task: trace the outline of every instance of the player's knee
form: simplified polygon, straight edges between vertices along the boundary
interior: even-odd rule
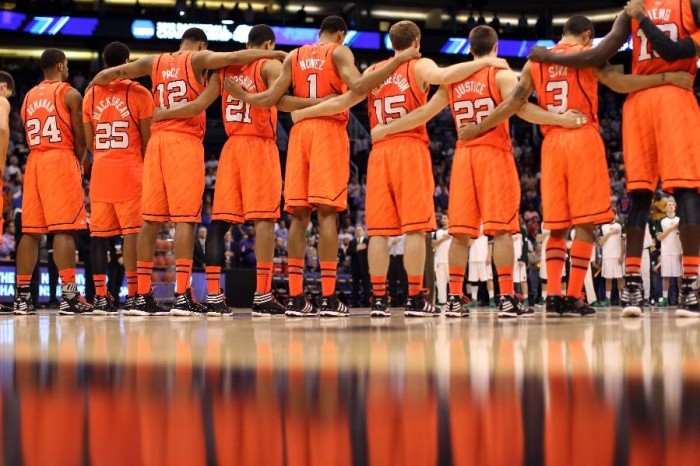
[[[648,219],[649,212],[653,199],[653,193],[650,191],[633,191],[631,194],[631,207],[627,222],[627,226],[632,228],[643,229],[646,227],[646,223]]]
[[[697,189],[676,189],[674,192],[674,197],[676,201],[678,214],[681,226],[696,226],[700,225],[700,194]]]

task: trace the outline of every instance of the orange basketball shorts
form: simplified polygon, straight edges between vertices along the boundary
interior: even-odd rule
[[[545,135],[542,150],[542,161],[541,184],[544,224],[545,228],[553,230],[565,229],[574,225],[589,224],[602,224],[610,222],[614,217],[610,200],[610,185],[605,148],[601,136],[593,126],[588,126],[575,130],[557,130]]]
[[[223,147],[218,167],[212,219],[235,223],[244,223],[245,221],[269,219],[276,220],[280,214],[282,183],[279,153],[274,139],[251,136],[231,136]]]
[[[477,146],[457,147],[454,157],[450,183],[449,202],[450,234],[465,234],[476,239],[480,233],[480,227],[483,222],[485,234],[492,235],[497,231],[506,231],[514,233],[519,232],[520,181],[512,153],[492,146],[481,145]]]
[[[143,222],[142,209],[142,201],[140,197],[127,201],[115,203],[95,201],[91,201],[91,236],[96,237],[109,237],[119,235],[139,234]]]
[[[33,152],[29,154],[23,185],[22,214],[22,229],[24,233],[33,234],[43,234],[49,232],[79,230],[86,229],[85,195],[83,190],[79,163],[72,151],[62,150],[49,150],[40,152]]]
[[[349,141],[345,123],[324,119],[309,119],[294,125],[290,133],[285,174],[285,210],[292,213],[295,207],[314,207],[318,205],[334,206],[338,212],[347,209],[347,187],[349,179]]]
[[[411,137],[398,137],[384,143],[376,144],[370,153],[367,172],[366,221],[369,236],[394,236],[417,231],[432,231],[436,229],[435,209],[433,197],[435,189],[430,152],[425,142]]]
[[[171,221],[177,223],[196,223],[200,221],[204,188],[204,152],[202,141],[197,137],[184,133],[160,131],[153,134],[149,142],[145,153],[143,179],[143,220],[157,222]]]
[[[623,134],[624,158],[628,190],[655,190],[660,178],[664,192],[672,192],[676,188],[700,188],[700,108],[693,92],[669,85],[653,88],[629,95],[623,107]]]

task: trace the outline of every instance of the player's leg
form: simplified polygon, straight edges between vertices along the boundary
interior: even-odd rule
[[[423,288],[425,261],[426,252],[425,245],[425,235],[423,231],[411,232],[406,234],[406,242],[404,260],[404,267],[408,276],[409,292],[409,297],[413,297],[417,296],[422,292]]]
[[[196,223],[176,223],[174,237],[173,250],[176,262],[176,294],[185,294],[190,287],[193,259],[195,231]]]
[[[272,293],[273,266],[274,254],[275,236],[274,232],[275,224],[274,220],[268,219],[255,221],[256,237],[256,246],[257,270],[256,291],[254,299],[253,313],[256,315],[282,315],[285,311],[285,307],[276,301]]]
[[[155,245],[158,235],[162,227],[162,222],[149,221],[145,220],[137,239],[137,292],[140,297],[151,294],[152,283],[153,261],[155,250]]]
[[[512,245],[512,234],[508,231],[495,231],[493,242],[493,262],[496,268],[498,278],[500,293],[502,295],[514,296],[513,274],[514,252]]]
[[[123,236],[123,258],[126,275],[127,285],[127,300],[134,299],[137,293],[138,284],[137,261],[137,255],[138,233],[130,233]]]
[[[372,236],[369,241],[368,252],[369,271],[372,290],[371,310],[370,312],[372,317],[387,317],[389,314],[387,309],[388,305],[386,285],[386,278],[389,270],[390,260],[388,242],[387,236]]]
[[[462,316],[466,311],[465,307],[471,304],[464,299],[464,283],[469,250],[470,238],[467,234],[463,234],[453,233],[448,255],[449,265],[449,289],[448,304],[445,310],[447,315],[452,314]],[[473,288],[478,290],[478,286]],[[472,303],[476,302],[472,299]]]
[[[700,263],[700,194],[698,190],[684,189],[675,189],[674,194],[677,203],[680,220],[679,228],[683,250],[682,269],[682,284],[680,288],[680,306],[677,312],[678,316],[700,316],[700,302],[697,289],[693,288],[697,280]]]
[[[93,275],[93,279],[95,286],[95,300],[92,305],[97,305],[101,303],[102,299],[107,300],[107,257],[109,246],[109,241],[108,237],[102,237],[92,236],[90,244],[90,257]]]
[[[316,316],[318,313],[310,303],[308,303],[304,295],[303,277],[305,249],[306,245],[306,233],[311,217],[311,207],[298,206],[293,208],[292,217],[289,228],[288,245],[288,273],[289,299],[287,303],[286,315],[290,317]]]
[[[35,312],[33,307],[30,286],[32,275],[38,259],[39,249],[41,238],[40,234],[23,233],[20,240],[17,248],[16,265],[16,298],[14,304],[14,314],[31,314]]]
[[[118,235],[122,233],[121,227],[114,204],[92,200],[91,205],[91,234],[90,257],[93,279],[95,286],[95,297],[93,301],[93,313],[100,315],[115,314],[117,310],[114,299],[110,297],[107,288],[107,257],[109,249],[109,238],[114,235]]]
[[[548,284],[548,299],[562,296],[562,279],[567,253],[567,240],[569,233],[569,228],[555,229],[551,230],[550,236],[547,242],[546,253],[546,261]]]
[[[319,239],[318,252],[320,261],[322,288],[322,296],[325,298],[331,297],[335,295],[337,264],[338,245],[337,224],[337,211],[335,206],[323,205],[318,205],[317,213],[319,226]]]
[[[212,221],[208,229],[205,247],[205,271],[207,286],[207,305],[208,311],[226,310],[225,298],[222,291],[221,274],[224,258],[224,241],[226,233],[230,230],[231,224],[227,221],[217,219]]]
[[[606,298],[605,302],[608,307],[610,304],[612,292],[613,284],[613,278],[606,278],[605,281],[605,294]]]
[[[668,304],[668,300],[670,285],[670,281],[671,277],[667,276],[663,276],[662,279],[662,299],[663,300],[658,303],[658,307],[666,307]]]
[[[581,224],[574,227],[575,237],[570,249],[571,265],[569,281],[567,292],[567,297],[574,298],[577,300],[582,299],[584,283],[589,268],[591,255],[593,250],[594,234],[595,225],[591,224]]]

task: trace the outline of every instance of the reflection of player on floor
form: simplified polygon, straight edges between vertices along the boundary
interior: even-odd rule
[[[110,237],[124,235],[123,256],[128,286],[127,309],[133,306],[137,288],[137,263],[136,251],[138,235],[143,222],[141,205],[142,201],[143,157],[150,136],[151,119],[154,106],[150,92],[136,82],[126,79],[118,79],[104,86],[93,86],[86,93],[83,105],[83,120],[86,138],[93,155],[90,196],[91,206],[91,260],[96,293],[93,305],[95,314],[112,314],[117,312],[113,297],[107,293],[107,258]],[[118,66],[129,62],[130,51],[127,46],[119,42],[113,42],[104,49],[103,56],[106,67]]]
[[[207,309],[194,300],[190,286],[194,238],[194,227],[201,219],[202,197],[204,189],[204,152],[202,141],[206,127],[205,113],[193,117],[162,121],[152,124],[152,135],[145,154],[143,192],[143,225],[138,242],[138,296],[128,313],[139,315],[159,315],[168,313],[153,297],[151,281],[155,243],[163,221],[171,221],[176,224],[174,246],[176,261],[176,287],[173,306],[169,313],[173,315],[203,314]],[[206,35],[200,28],[189,28],[183,35],[179,52],[146,56],[134,62],[101,71],[93,80],[91,85],[107,84],[118,78],[135,78],[150,75],[153,82],[154,102],[159,108],[168,109],[196,99],[204,90],[204,71],[232,65],[243,65],[262,58],[285,58],[286,53],[252,49],[227,53],[217,53],[206,50],[208,43]]]
[[[82,314],[91,312],[92,308],[79,293],[75,281],[75,231],[86,229],[87,225],[81,176],[81,165],[87,152],[82,122],[82,97],[79,92],[66,83],[68,76],[68,62],[64,53],[56,49],[48,49],[42,53],[40,62],[44,77],[43,81],[27,93],[21,112],[30,151],[23,183],[22,236],[17,252],[17,292],[13,311],[18,314],[35,313],[31,301],[29,285],[38,256],[39,244],[44,233],[54,233],[54,258],[62,282],[62,300],[59,310],[60,314]]]
[[[662,286],[663,297],[657,303],[657,307],[666,307],[668,304],[668,297],[671,278],[677,282],[680,290],[682,271],[682,248],[679,231],[679,226],[680,220],[676,213],[676,203],[672,200],[668,200],[666,207],[666,216],[660,222],[661,232],[657,233],[657,238],[661,244],[660,251]]]
[[[14,80],[10,74],[4,71],[0,71],[0,177],[2,177],[2,172],[5,167],[7,153],[10,137],[10,114],[11,108],[8,99],[15,93],[15,85]],[[12,308],[0,304],[0,314],[8,314],[12,312]],[[4,222],[0,221],[0,244],[2,241]],[[0,204],[0,210],[4,209],[4,205]]]
[[[680,317],[700,317],[700,299],[694,285],[697,279],[700,261],[700,140],[696,137],[700,129],[700,108],[690,84],[686,90],[669,85],[634,93],[626,99],[623,111],[623,137],[627,190],[631,193],[632,205],[626,228],[627,238],[625,287],[622,293],[623,315],[641,316],[644,301],[640,271],[644,232],[654,192],[660,178],[664,192],[673,193],[677,203],[680,220],[679,230],[683,247],[683,276],[679,308],[675,314]],[[611,31],[595,49],[573,54],[553,54],[540,49],[533,52],[533,57],[537,60],[575,67],[602,66],[632,36],[632,66],[634,74],[645,75],[683,71],[695,76],[697,72],[697,56],[700,52],[700,15],[695,16],[700,8],[700,0],[633,0],[628,3],[625,14],[619,15]],[[647,19],[647,10],[653,16]]]

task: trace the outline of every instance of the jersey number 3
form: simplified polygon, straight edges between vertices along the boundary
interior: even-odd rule
[[[547,111],[554,113],[565,113],[568,109],[568,101],[569,85],[568,81],[551,81],[546,84],[545,90],[549,96],[551,96],[552,103],[547,103]]]

